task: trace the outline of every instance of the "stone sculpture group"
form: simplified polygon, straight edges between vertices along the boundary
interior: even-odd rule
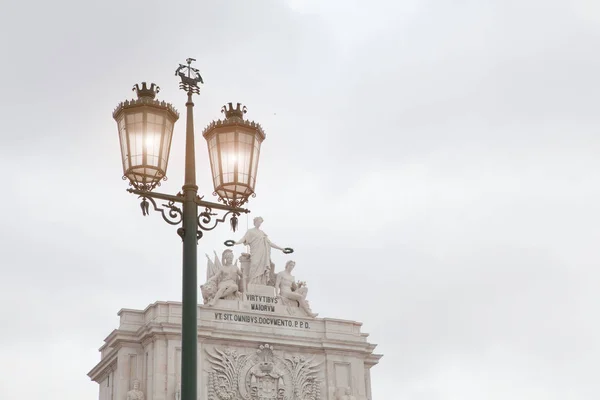
[[[207,281],[201,288],[204,304],[214,306],[218,300],[243,300],[242,294],[251,292],[262,287],[274,287],[276,294],[284,306],[301,308],[310,317],[315,317],[319,314],[313,313],[306,298],[309,290],[305,282],[297,282],[292,274],[295,264],[292,260],[287,261],[284,270],[275,275],[275,266],[271,259],[271,247],[285,252],[285,249],[273,243],[260,228],[263,221],[262,217],[256,217],[254,221],[254,228],[249,229],[243,237],[233,244],[243,244],[249,246],[250,253],[242,253],[234,265],[234,255],[232,249],[224,249],[220,261],[215,251],[215,258],[213,262],[208,256]]]

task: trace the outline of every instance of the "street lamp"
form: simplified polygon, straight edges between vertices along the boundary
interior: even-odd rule
[[[124,179],[128,179],[135,188],[142,190],[151,190],[160,184],[160,179],[166,179],[166,171],[173,129],[179,115],[172,105],[154,100],[155,96],[159,91],[159,87],[152,83],[149,88],[144,81],[141,87],[136,84],[133,89],[137,92],[138,99],[124,102],[117,107],[113,115],[117,122],[121,147]]]
[[[259,124],[243,120],[247,109],[239,104],[235,107],[230,103],[221,110],[225,113],[225,119],[211,122],[202,133],[207,141],[215,193],[218,197],[219,203],[207,202],[197,195],[198,189],[196,185],[193,110],[192,95],[200,93],[198,84],[203,82],[198,70],[190,65],[195,59],[187,58],[187,65],[180,64],[176,71],[181,80],[179,88],[187,92],[186,113],[186,137],[185,178],[182,191],[174,195],[160,193],[152,191],[166,178],[169,153],[174,125],[179,115],[172,105],[155,99],[160,88],[154,84],[134,85],[138,98],[120,103],[112,114],[117,123],[122,156],[123,176],[132,186],[128,191],[139,196],[143,215],[149,215],[150,204],[170,225],[183,225],[176,230],[183,242],[181,400],[197,400],[197,243],[205,231],[210,231],[229,216],[232,229],[236,230],[239,215],[250,211],[242,207],[254,193],[260,146],[266,135]],[[217,214],[213,210],[220,210],[225,213],[221,218],[213,219]],[[159,206],[155,200],[167,201]],[[203,211],[198,212],[199,205]]]
[[[220,201],[231,206],[238,207],[247,202],[249,196],[254,195],[254,190],[261,143],[265,139],[265,135],[260,125],[254,122],[250,122],[242,119],[247,110],[239,102],[235,108],[231,103],[223,107],[221,111],[225,114],[225,119],[213,122],[205,128],[203,135],[207,141],[214,186],[215,190],[214,194],[219,196]],[[238,220],[232,220],[233,224]]]

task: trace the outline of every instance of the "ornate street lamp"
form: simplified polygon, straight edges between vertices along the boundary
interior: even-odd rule
[[[173,128],[180,114],[169,104],[154,99],[159,91],[159,87],[152,83],[149,88],[144,81],[141,88],[136,84],[133,89],[137,92],[138,99],[120,103],[112,114],[117,122],[121,147],[124,179],[129,179],[131,185],[140,190],[151,190],[160,184],[160,179],[166,179],[166,172]]]
[[[213,122],[205,128],[203,135],[207,142],[215,190],[214,194],[219,196],[220,201],[231,206],[239,207],[247,202],[250,195],[255,196],[254,190],[261,144],[266,137],[260,125],[243,119],[243,115],[247,112],[246,106],[242,107],[238,102],[235,109],[230,102],[227,106],[223,106],[222,111],[225,115],[225,119]]]
[[[154,99],[159,90],[155,84],[134,86],[138,99],[120,103],[112,114],[117,123],[121,149],[124,178],[134,187],[127,190],[139,196],[143,215],[148,215],[151,203],[154,210],[160,212],[164,220],[171,225],[183,225],[176,230],[183,242],[182,329],[182,355],[181,400],[197,400],[197,244],[204,231],[212,230],[229,216],[232,229],[236,229],[239,215],[250,211],[241,207],[254,192],[260,147],[265,135],[260,125],[243,119],[246,108],[238,104],[234,110],[232,103],[222,109],[226,119],[210,123],[203,133],[208,145],[215,192],[221,203],[207,202],[197,195],[198,189],[196,183],[192,94],[199,94],[199,84],[203,82],[198,70],[190,66],[194,59],[187,58],[187,65],[181,64],[175,73],[181,78],[180,89],[187,92],[185,178],[182,191],[175,195],[159,193],[152,191],[165,179],[173,128],[180,114],[169,104]],[[213,219],[216,210],[224,211],[224,215],[218,219]],[[158,206],[156,199],[168,202]],[[203,211],[198,212],[199,205]]]

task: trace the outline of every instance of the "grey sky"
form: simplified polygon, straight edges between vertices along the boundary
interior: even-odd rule
[[[596,0],[360,1],[262,1],[176,2],[107,0],[99,2],[4,2],[0,13],[1,167],[3,174],[1,205],[4,212],[0,231],[2,324],[0,332],[0,399],[96,399],[98,387],[85,376],[99,359],[98,347],[118,322],[116,312],[121,308],[142,308],[157,300],[180,300],[181,246],[175,231],[155,214],[142,219],[138,200],[124,191],[116,126],[110,114],[118,102],[132,97],[131,86],[146,79],[161,85],[160,97],[184,111],[185,94],[177,89],[174,68],[187,57],[195,57],[206,83],[196,103],[197,132],[217,117],[222,103],[241,101],[249,107],[248,118],[262,122],[266,132],[252,214],[265,217],[264,229],[278,245],[295,247],[296,275],[309,283],[311,306],[323,316],[360,320],[384,357],[371,373],[374,400],[591,399],[598,397],[599,322],[600,158],[599,126],[600,6]],[[165,191],[177,192],[182,182],[184,120],[177,123]],[[212,191],[205,143],[199,135],[197,142],[199,187],[209,198]],[[223,240],[242,237],[224,225],[201,240],[199,254],[221,249]],[[286,259],[280,255],[275,260],[279,268]]]

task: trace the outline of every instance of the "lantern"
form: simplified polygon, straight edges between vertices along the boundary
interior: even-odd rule
[[[121,148],[123,169],[123,179],[129,179],[131,185],[139,190],[150,191],[160,184],[161,179],[166,180],[166,172],[174,124],[180,116],[171,104],[154,100],[160,88],[153,83],[148,88],[145,81],[141,87],[136,84],[133,89],[137,94],[137,100],[126,101],[119,104],[113,113],[113,117],[117,123]]]
[[[247,110],[245,106],[242,108],[239,102],[235,108],[229,102],[227,106],[223,106],[222,111],[225,115],[225,120],[214,121],[203,131],[203,135],[207,142],[215,192],[223,203],[238,207],[246,202],[249,196],[254,195],[258,163],[261,144],[266,137],[261,126],[257,123],[244,120],[243,116]]]

